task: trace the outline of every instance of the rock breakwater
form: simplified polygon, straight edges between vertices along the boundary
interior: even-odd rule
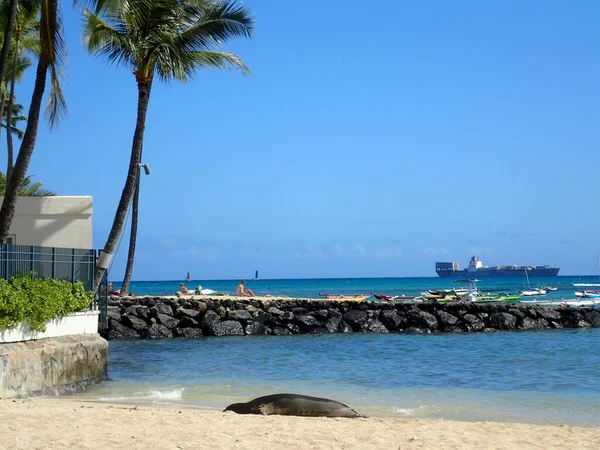
[[[507,305],[486,305],[467,303],[454,304],[346,302],[293,299],[266,301],[213,298],[185,300],[159,297],[111,299],[109,303],[109,327],[100,333],[108,339],[148,339],[182,337],[264,335],[320,334],[361,332],[366,333],[380,333],[401,332],[418,334],[441,332],[491,332],[509,330],[529,330],[600,327],[600,310],[587,308],[573,309],[557,309],[535,306]]]

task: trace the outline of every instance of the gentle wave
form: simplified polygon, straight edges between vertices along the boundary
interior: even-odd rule
[[[573,286],[586,287],[596,287],[600,286],[600,284],[598,283],[573,283]]]

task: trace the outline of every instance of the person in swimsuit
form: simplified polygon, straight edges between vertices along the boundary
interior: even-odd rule
[[[255,295],[251,289],[244,290],[244,288],[246,281],[244,280],[243,279],[237,287],[236,292],[237,297],[238,296],[255,296]]]

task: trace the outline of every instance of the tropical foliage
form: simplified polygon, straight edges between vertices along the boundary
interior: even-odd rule
[[[25,196],[29,197],[34,196],[38,197],[41,196],[55,196],[56,194],[50,190],[43,188],[41,182],[35,182],[32,180],[33,176],[27,176],[22,182],[20,186],[18,196]],[[6,177],[4,173],[0,171],[0,196],[4,196],[6,187]]]
[[[92,293],[85,290],[81,282],[72,283],[68,281],[39,278],[34,273],[13,277],[9,280],[0,279],[0,330],[15,328],[23,323],[28,324],[33,331],[45,331],[45,325],[48,321],[58,317],[63,317],[74,312],[87,310],[93,299]]]
[[[236,54],[220,50],[221,45],[232,37],[250,38],[254,23],[250,10],[235,0],[74,0],[74,5],[83,4],[83,40],[88,51],[110,63],[124,66],[134,73],[138,94],[137,117],[126,181],[103,252],[110,259],[123,230],[126,214],[138,189],[147,109],[154,79],[187,81],[203,68],[236,69],[247,75],[249,69]],[[0,0],[0,132],[3,127],[7,131],[7,172],[0,179],[4,199],[0,211],[0,242],[6,242],[18,195],[50,195],[26,174],[35,148],[42,104],[48,77],[50,85],[45,115],[51,127],[55,127],[66,112],[66,102],[61,89],[61,82],[66,55],[60,4],[58,0]],[[31,64],[30,56],[37,59],[34,86],[26,118],[22,114],[23,107],[16,103],[15,88],[23,73]],[[131,240],[125,287],[132,272],[136,230],[134,226]],[[22,140],[14,165],[13,134]],[[95,276],[95,289],[102,277],[106,264],[99,264]],[[25,122],[25,130],[19,127],[20,122]],[[137,224],[137,207],[133,222]]]
[[[42,103],[46,86],[46,79],[50,74],[50,91],[46,111],[46,115],[51,127],[57,126],[61,118],[66,112],[66,102],[61,89],[61,83],[66,56],[66,49],[63,34],[62,17],[58,0],[42,0],[39,18],[39,53],[33,92],[29,109],[26,127],[15,164],[10,173],[6,184],[4,200],[0,212],[0,242],[6,241],[15,210],[21,184],[25,178],[35,147]],[[6,32],[12,34],[13,30],[7,25]],[[4,55],[0,55],[0,70],[3,62]]]
[[[138,88],[138,113],[127,179],[109,236],[103,250],[105,254],[112,255],[123,229],[126,215],[136,189],[136,181],[139,177],[147,109],[153,81],[156,76],[162,81],[179,80],[185,82],[200,69],[208,67],[223,69],[237,69],[245,73],[249,72],[248,68],[236,54],[216,50],[221,43],[232,37],[250,37],[253,25],[251,14],[244,6],[233,1],[175,0],[106,0],[95,2],[95,10],[84,9],[84,39],[90,52],[104,58],[107,62],[125,66],[133,72]],[[95,276],[95,287],[99,285],[105,269],[98,264]]]

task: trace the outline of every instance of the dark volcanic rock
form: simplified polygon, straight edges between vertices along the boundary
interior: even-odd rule
[[[547,324],[547,321],[544,319],[538,319],[540,320],[532,319],[527,317],[523,319],[518,327],[519,329],[528,330],[545,329],[544,322]]]
[[[289,322],[294,320],[294,315],[292,312],[288,311],[281,316],[281,321],[284,322]]]
[[[366,311],[358,310],[351,310],[344,314],[343,317],[344,321],[349,324],[353,331],[361,331],[366,326],[367,320],[367,315]]]
[[[147,339],[153,339],[172,338],[173,334],[166,326],[159,324],[154,324],[148,328],[146,332]]]
[[[328,333],[335,333],[339,331],[339,327],[341,320],[339,317],[335,316],[328,319],[325,324],[325,329],[326,329]]]
[[[109,307],[108,310],[108,319],[111,319],[116,321],[119,322],[121,321],[121,317],[120,308],[118,307]]]
[[[444,331],[450,333],[460,333],[464,332],[464,330],[457,326],[451,325],[444,327]]]
[[[429,330],[424,330],[420,328],[416,327],[410,327],[404,331],[409,334],[422,334],[429,333]]]
[[[150,316],[149,312],[149,308],[146,306],[137,306],[136,309],[136,315],[140,318],[145,319],[143,320],[148,320]]]
[[[303,315],[297,315],[295,318],[296,322],[300,325],[301,328],[307,329],[313,327],[320,326],[321,322],[311,315],[307,314]]]
[[[600,327],[600,312],[596,311],[591,311],[584,315],[584,317],[585,321],[589,323],[593,327]]]
[[[311,328],[308,333],[311,334],[328,334],[328,330],[326,328],[322,327],[318,327],[314,328]]]
[[[399,331],[403,329],[407,326],[408,321],[407,321],[406,317],[400,315],[396,311],[392,310],[393,311],[383,311],[381,315],[381,321],[389,331]]]
[[[439,325],[437,318],[432,314],[428,313],[424,311],[420,311],[418,315],[418,319],[420,324],[426,327],[431,330],[436,331]]]
[[[367,323],[365,331],[372,333],[389,333],[389,330],[385,327],[383,323],[376,319],[372,319],[367,322]]]
[[[545,319],[549,321],[552,320],[560,320],[562,316],[559,312],[552,308],[547,308],[541,307],[535,311],[537,312],[537,313],[540,317]]]
[[[248,335],[263,335],[267,334],[267,330],[264,324],[260,322],[254,321],[250,321],[252,322],[249,322],[245,329],[245,333]]]
[[[210,324],[214,322],[220,321],[220,316],[216,313],[214,311],[208,310],[210,311],[207,311],[201,323],[202,328],[209,327]]]
[[[178,327],[181,328],[197,328],[200,326],[199,325],[198,321],[192,318],[187,316],[183,316],[180,321]]]
[[[273,315],[273,316],[277,316],[280,317],[284,315],[284,311],[275,307],[269,307],[267,311],[269,313]]]
[[[171,329],[175,328],[178,324],[179,320],[175,318],[165,314],[158,313],[157,316],[157,321],[168,328]]]
[[[466,314],[462,317],[466,325],[468,330],[477,331],[484,330],[485,326],[484,322],[478,317],[474,315],[470,314]]]
[[[212,322],[210,325],[210,330],[212,335],[217,336],[233,336],[244,335],[244,331],[242,326],[239,322],[231,320],[227,320],[222,322]]]
[[[288,323],[290,324],[287,324],[287,329],[294,334],[300,334],[301,332],[300,327],[296,324],[292,323]]]
[[[203,335],[202,330],[199,328],[180,328],[176,330],[176,332],[179,337],[193,338],[202,337]]]
[[[352,333],[353,331],[352,327],[345,321],[342,319],[339,324],[338,328],[340,333]]]
[[[329,313],[327,309],[323,309],[316,311],[314,314],[315,318],[322,321],[326,320],[328,317]]]
[[[195,318],[199,316],[200,312],[194,309],[188,308],[179,307],[175,312],[175,317],[180,318],[184,317]]]
[[[163,314],[171,316],[173,316],[173,311],[171,307],[167,304],[163,303],[158,303],[150,309],[150,314],[155,317],[159,314]]]
[[[148,324],[143,320],[139,318],[134,315],[130,316],[125,314],[122,318],[122,324],[126,326],[134,329],[139,331],[148,327]]]
[[[253,319],[257,322],[268,325],[273,324],[279,324],[280,322],[279,318],[269,313],[263,313]]]
[[[250,312],[244,309],[242,310],[237,310],[229,311],[227,315],[228,320],[245,321],[249,321],[253,318]]]
[[[292,333],[287,329],[279,327],[275,327],[274,329],[273,327],[273,335],[279,336],[286,335],[291,335]]]
[[[207,310],[208,308],[207,303],[203,302],[205,301],[190,300],[190,302],[191,308],[197,310],[200,315],[204,314]]]
[[[457,324],[459,320],[457,317],[442,310],[437,311],[437,316],[439,320],[445,327]]]
[[[497,312],[491,314],[488,319],[489,326],[497,329],[508,330],[515,329],[516,323],[516,317],[510,314],[501,312]]]
[[[135,339],[140,337],[138,333],[134,330],[122,325],[118,322],[111,318],[110,323],[110,330],[108,334],[109,339]]]

